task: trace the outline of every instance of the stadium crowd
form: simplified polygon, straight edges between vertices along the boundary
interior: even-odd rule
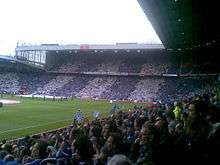
[[[71,98],[80,98],[103,99],[139,101],[156,101],[160,100],[164,103],[176,101],[174,100],[178,99],[182,99],[187,96],[188,97],[192,97],[197,94],[201,95],[208,92],[209,93],[213,92],[213,88],[219,88],[219,82],[212,78],[176,77],[164,77],[160,76],[156,77],[146,77],[118,76],[113,76],[105,75],[101,76],[93,75],[80,75],[44,74],[34,74],[10,72],[6,73],[0,73],[0,93],[16,94],[20,94],[54,96]]]
[[[18,77],[16,73],[10,73],[4,74],[6,73],[1,73],[0,76],[0,93],[6,92],[9,93],[17,92],[19,87],[18,88],[19,84],[18,81]]]
[[[89,55],[83,55],[83,57],[78,55],[66,55],[65,58],[61,57],[56,57],[61,59],[54,64],[54,67],[51,67],[47,69],[50,71],[61,73],[78,73],[82,72],[111,73],[126,73],[131,74],[135,73],[147,75],[160,75],[164,73],[169,73],[172,71],[173,73],[177,73],[178,69],[175,70],[171,69],[175,67],[170,63],[167,56],[157,55],[140,56],[140,54],[136,54],[124,55],[119,56],[118,54],[111,54],[103,56],[101,55],[97,55],[95,56],[91,54]],[[68,59],[67,61],[65,60]]]
[[[84,118],[78,119],[74,118],[73,125],[53,131],[31,136],[27,136],[23,138],[11,141],[3,140],[0,145],[0,164],[48,165],[71,165],[77,164],[81,165],[106,164],[110,165],[125,164],[150,165],[171,164],[216,164],[218,161],[218,151],[220,143],[220,99],[217,93],[209,95],[199,96],[186,100],[180,101],[176,101],[172,104],[157,104],[151,107],[142,107],[134,106],[133,110],[125,111],[117,111],[106,118],[97,118],[91,121]]]
[[[157,102],[157,104],[151,107],[142,107],[134,106],[133,110],[123,111],[117,111],[105,118],[97,118],[91,121],[84,118],[74,118],[73,124],[67,127],[56,130],[11,141],[3,140],[0,145],[0,165],[24,164],[25,165],[88,165],[93,164],[98,165],[137,164],[135,165],[188,164],[213,164],[218,161],[218,150],[220,143],[220,109],[219,82],[211,78],[166,77],[160,76],[164,73],[169,73],[169,65],[160,58],[161,63],[157,63],[156,58],[145,60],[141,60],[136,63],[135,58],[133,61],[128,57],[127,62],[118,59],[114,61],[111,56],[105,60],[93,61],[83,58],[82,60],[80,56],[65,61],[51,69],[56,73],[32,73],[6,72],[0,73],[0,93],[8,93],[19,94],[22,88],[24,94],[34,94],[67,97],[120,100]],[[80,72],[89,72],[114,72],[137,73],[151,75],[146,77],[138,76],[87,75],[81,74],[60,74],[64,73]]]
[[[54,71],[54,70],[59,73],[67,73],[86,72],[92,72],[101,73],[105,72],[114,73],[138,73],[146,75],[160,75],[164,73],[167,73],[168,71],[169,66],[168,65],[153,63],[154,64],[148,63],[146,63],[142,65],[142,67],[139,66],[139,67],[134,64],[128,65],[128,63],[124,61],[125,62],[118,60],[114,61],[114,60],[109,61],[102,61],[104,62],[98,65],[95,65],[93,69],[90,68],[91,66],[87,64],[81,62],[81,63],[74,64],[76,63],[68,63],[64,64],[57,69],[53,69],[52,71]],[[175,73],[178,71],[174,72]]]

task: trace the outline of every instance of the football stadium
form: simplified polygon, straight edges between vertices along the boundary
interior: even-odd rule
[[[7,28],[0,27],[0,35],[0,44],[0,165],[121,165],[125,165],[204,164],[218,164],[218,150],[220,146],[220,67],[219,62],[220,26],[217,22],[218,18],[218,7],[215,1],[211,2],[206,2],[195,0],[117,0],[118,4],[110,5],[110,1],[106,0],[106,2],[98,0],[86,1],[81,11],[88,12],[86,16],[70,14],[71,9],[75,11],[78,7],[67,5],[71,2],[66,0],[61,2],[44,0],[46,2],[30,4],[28,0],[20,0],[21,6],[11,10],[20,11],[24,17],[16,16],[17,33],[8,31],[15,36],[16,43],[12,53],[2,53],[8,41],[12,45],[12,37],[7,36],[9,40],[4,39],[4,34]],[[65,29],[57,31],[52,28],[45,34],[46,40],[40,38],[49,24]],[[95,42],[103,37],[104,32],[114,39],[109,42]],[[139,14],[136,20],[132,20],[134,13],[130,6],[138,7]],[[151,34],[139,33],[143,29],[150,31],[156,36],[155,40],[149,39]],[[148,24],[137,22],[138,18],[147,18],[151,28],[147,29]],[[0,10],[10,9],[9,4],[0,2]],[[95,30],[95,24],[104,29],[97,30],[103,32],[99,37]],[[103,14],[99,22],[91,21],[89,15],[96,18]],[[71,29],[69,34],[55,36],[55,32],[61,33]],[[26,17],[31,10],[40,12],[35,15]],[[25,28],[37,26],[39,20],[40,25],[37,30]],[[96,1],[100,3],[95,5],[98,9],[93,9],[92,4]],[[86,29],[95,34],[86,36]],[[69,15],[57,17],[63,12],[67,12]],[[117,36],[124,36],[126,40],[119,40]],[[111,12],[108,16],[104,14],[104,10]],[[81,33],[77,32],[77,28],[85,30]],[[53,40],[46,35],[51,32]],[[128,14],[122,9],[128,7]],[[133,29],[142,25],[146,25],[146,27]],[[117,31],[116,27],[121,27],[122,31]],[[27,38],[22,38],[27,30]],[[36,40],[33,33],[41,39]],[[78,42],[77,36],[84,41]],[[68,37],[75,37],[71,42]],[[43,16],[48,24],[44,24]],[[110,30],[106,29],[112,23]],[[92,36],[97,38],[90,40]],[[113,14],[113,18],[108,17]],[[74,22],[72,26],[69,22]],[[55,15],[51,14],[53,10]],[[8,19],[12,18],[11,14]]]

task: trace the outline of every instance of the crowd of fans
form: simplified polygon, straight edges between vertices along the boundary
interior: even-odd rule
[[[102,56],[82,55],[84,56],[74,55],[69,55],[69,57],[66,57],[68,60],[63,59],[58,61],[54,66],[49,68],[49,72],[50,71],[61,73],[74,73],[85,72],[106,73],[110,73],[108,74],[115,73],[121,73],[149,75],[161,75],[164,73],[169,73],[172,71],[177,74],[178,70],[176,67],[176,70],[172,70],[173,66],[165,57],[166,56],[161,56],[157,57],[158,55],[155,57],[152,55],[147,55],[147,56],[135,54],[133,55],[129,55],[119,56],[116,54],[109,54],[111,55]],[[64,61],[61,64],[60,61]]]
[[[154,63],[156,64],[147,63],[143,65],[141,70],[140,73],[144,75],[159,75],[163,74],[168,73],[168,68],[169,68],[168,64],[160,64]],[[176,73],[178,72],[173,72]]]
[[[160,87],[164,81],[164,79],[160,78],[155,78],[151,77],[153,78],[144,78],[137,83],[135,90],[130,94],[131,95],[127,98],[131,100],[148,101],[149,102],[157,99],[157,93]]]
[[[130,73],[130,74],[134,73],[138,73],[144,75],[160,75],[164,73],[168,73],[169,66],[164,64],[159,64],[155,63],[155,64],[150,63],[146,63],[141,66],[140,63],[136,64],[132,64],[130,65],[124,61],[116,60],[117,61],[112,60],[114,61],[102,61],[104,62],[95,66],[91,69],[90,67],[92,66],[88,65],[83,65],[83,63],[76,63],[78,64],[72,63],[68,63],[64,64],[59,68],[51,71],[55,71],[59,73],[72,73],[87,72],[104,73],[102,72],[111,73]],[[177,69],[176,71],[173,73],[177,73]]]
[[[2,93],[6,91],[9,93],[13,93],[18,91],[19,88],[18,77],[16,73],[11,73],[3,74],[5,73],[0,73],[0,93]]]
[[[58,89],[63,87],[64,85],[69,83],[73,77],[72,76],[68,76],[58,75],[60,76],[56,76],[52,79],[46,84],[43,86],[38,88],[33,94],[44,95],[54,95],[55,91]]]
[[[29,74],[25,73],[17,73],[17,74],[19,78],[18,80],[19,84],[19,90],[22,88],[24,88],[27,90],[24,90],[24,94],[32,94],[38,90],[36,89],[40,89],[51,81],[54,77],[53,75],[45,74],[33,73]],[[19,93],[19,91],[17,92]]]
[[[176,77],[146,77],[118,76],[113,76],[105,75],[101,76],[91,75],[68,75],[45,74],[12,73],[0,73],[0,93],[21,94],[36,95],[55,96],[62,97],[102,99],[120,100],[155,101],[168,102],[172,102],[177,99],[181,99],[185,97],[192,97],[195,95],[202,95],[205,93],[212,93],[214,87],[219,89],[219,82],[212,78]]]
[[[5,73],[0,73],[0,93],[17,94],[19,94],[21,88],[25,87],[26,90],[24,91],[26,94],[30,94],[35,92],[38,88],[42,87],[48,83],[50,82],[50,80],[55,76],[46,74],[31,73],[27,73],[9,72],[3,72]]]
[[[218,93],[212,93],[211,95],[199,96],[186,100],[182,100],[176,101],[172,104],[157,104],[151,107],[140,107],[135,105],[132,111],[117,111],[113,113],[108,117],[104,118],[97,118],[91,121],[86,119],[79,121],[75,121],[70,126],[53,131],[31,136],[27,136],[20,139],[8,142],[4,140],[0,145],[0,164],[48,165],[94,165],[92,164],[100,165],[104,164],[113,165],[124,164],[129,165],[133,164],[140,165],[181,164],[216,164],[218,161],[218,151],[220,143],[220,111],[219,107],[220,99]]]
[[[148,61],[141,59],[130,60],[130,56],[123,60],[115,59],[111,56],[104,59],[100,58],[99,61],[86,60],[79,57],[70,59],[52,69],[58,74],[50,73],[28,73],[8,72],[0,73],[0,93],[8,93],[19,94],[22,88],[24,94],[34,94],[67,97],[119,100],[144,101],[156,102],[158,103],[150,107],[140,107],[136,106],[131,110],[113,112],[109,117],[103,118],[97,118],[91,121],[86,119],[79,121],[74,120],[73,124],[67,127],[53,131],[31,136],[27,136],[23,138],[11,141],[3,140],[0,145],[0,164],[15,165],[19,164],[32,165],[97,165],[113,165],[124,164],[128,165],[133,164],[139,165],[182,164],[213,164],[218,161],[218,152],[216,152],[220,144],[220,109],[219,82],[213,79],[207,78],[172,77],[152,76],[167,73],[171,70],[166,62],[157,63],[155,59],[148,58]],[[81,71],[86,72],[107,72],[136,73],[152,75],[148,77],[130,76],[115,76],[105,75],[101,76],[93,75],[69,74],[59,74],[63,72],[68,73]]]
[[[101,99],[114,100],[126,100],[129,96],[132,91],[135,90],[135,87],[139,80],[139,79],[135,77],[131,77],[123,76],[125,77],[121,76],[123,77],[117,77],[117,78],[114,84],[109,88],[104,91],[101,96]]]
[[[97,99],[95,98],[99,99],[101,95],[105,90],[106,92],[106,89],[112,86],[116,80],[116,78],[114,77],[98,77],[96,78],[95,78],[88,83],[88,85],[76,94],[76,97],[81,98],[90,98]]]
[[[95,77],[88,75],[79,75],[81,76],[77,75],[79,76],[73,76],[73,80],[72,78],[69,83],[64,85],[61,89],[57,89],[55,95],[59,96],[68,97],[76,97],[77,94],[82,90],[83,90],[84,87],[88,85],[88,83]]]
[[[191,98],[197,95],[202,95],[208,93],[213,93],[217,91],[219,91],[220,88],[219,87],[220,83],[213,78],[197,78],[199,77],[193,78],[185,77],[181,77],[177,78],[175,77],[173,78],[166,78],[164,79],[164,83],[162,83],[159,90],[158,91],[158,98],[162,101],[166,103],[169,102],[173,102],[177,99],[181,100]]]

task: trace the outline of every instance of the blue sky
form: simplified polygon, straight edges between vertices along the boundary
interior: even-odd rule
[[[147,18],[136,0],[0,0],[0,54],[6,55],[7,54],[14,54],[14,50],[17,42],[24,43],[38,44],[47,43],[72,44],[114,44],[118,42],[159,43],[161,42]]]

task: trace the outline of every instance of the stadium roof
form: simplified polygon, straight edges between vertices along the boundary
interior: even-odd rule
[[[16,59],[15,58],[11,56],[7,56],[1,55],[0,57],[0,61],[8,61],[6,62],[10,61],[8,62],[14,62]]]
[[[220,35],[220,24],[218,23],[219,17],[218,19],[219,13],[219,6],[217,5],[217,1],[185,0],[138,0],[138,1],[148,18],[152,24],[159,37],[166,48],[178,49],[179,48],[191,48],[197,46],[203,45],[209,43],[219,43]]]
[[[68,45],[50,44],[32,45],[25,45],[17,46],[16,51],[41,51],[58,50],[129,50],[136,49],[134,50],[145,49],[159,49],[163,50],[164,48],[165,47],[161,44],[146,44],[128,43],[117,43],[119,44],[111,45],[91,45],[87,44],[77,45]]]

